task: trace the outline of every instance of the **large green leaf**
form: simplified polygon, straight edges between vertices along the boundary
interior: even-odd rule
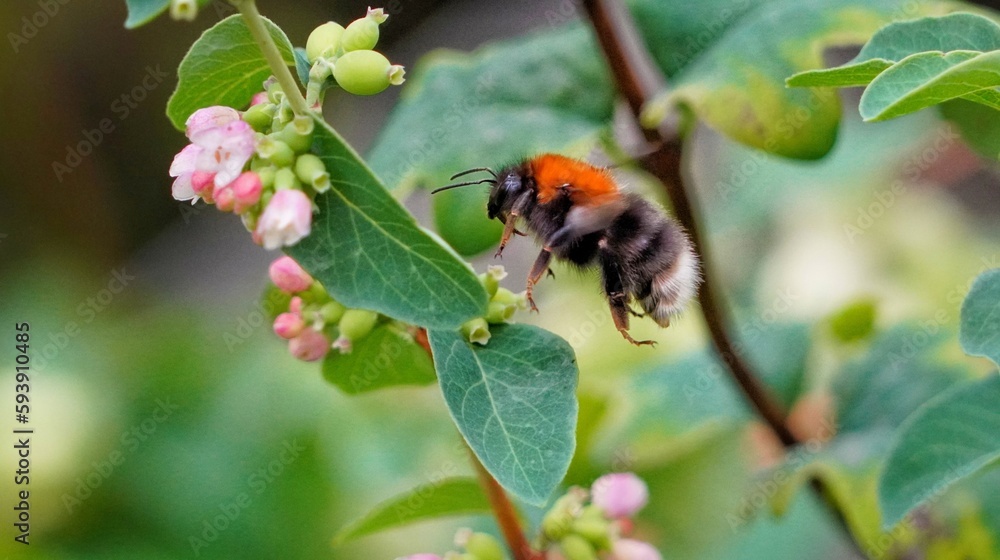
[[[942,116],[950,121],[957,127],[966,143],[984,157],[995,160],[1000,158],[1000,112],[984,105],[963,99],[956,99],[941,104],[940,109]]]
[[[509,491],[530,504],[540,505],[546,502],[565,474],[573,454],[578,404],[576,398],[577,368],[573,351],[567,342],[554,334],[530,325],[492,325],[490,342],[484,346],[470,344],[459,333],[451,331],[430,331],[430,340],[440,383],[448,408],[460,431],[485,468]]]
[[[168,102],[167,114],[174,126],[183,131],[187,118],[198,109],[215,105],[222,105],[240,109],[248,105],[253,95],[262,90],[262,84],[271,74],[271,70],[245,24],[239,15],[233,15],[221,21],[204,33],[192,46],[180,64],[178,71],[179,82],[176,89]],[[292,45],[284,32],[266,18],[265,23],[287,66],[295,64]]]
[[[471,54],[437,52],[422,59],[404,90],[404,95],[370,154],[370,164],[390,188],[408,189],[417,186],[442,186],[451,175],[466,169],[483,166],[498,167],[536,153],[565,150],[573,144],[593,139],[608,126],[613,112],[614,93],[605,66],[587,30],[576,24],[571,28],[559,28],[524,39],[491,45]],[[462,254],[476,254],[497,243],[502,225],[486,219],[486,186],[450,190],[435,196],[435,223],[440,235]]]
[[[485,314],[487,294],[470,267],[427,232],[421,229],[411,215],[388,193],[368,167],[347,143],[321,119],[317,117],[312,151],[323,160],[331,178],[331,189],[315,199],[320,212],[315,217],[311,234],[287,250],[314,278],[318,279],[335,299],[348,307],[374,310],[399,320],[430,328],[455,328],[468,319]]]
[[[883,524],[887,527],[893,526],[917,506],[940,495],[950,486],[1000,458],[1000,377],[993,375],[985,379],[960,386],[939,396],[919,409],[900,430],[899,435],[891,450],[879,483],[879,499],[883,512]]]
[[[984,53],[976,51],[953,51],[948,53],[932,52],[914,54],[905,58],[883,72],[871,82],[862,96],[859,108],[861,116],[868,121],[886,120],[919,110],[960,96],[1000,110],[1000,93],[993,88],[1000,86],[1000,50]]]
[[[322,367],[324,378],[348,394],[355,394],[392,386],[405,385],[428,385],[436,379],[432,361],[425,349],[418,344],[411,335],[395,324],[387,323],[378,326],[367,336],[353,343],[352,351],[346,354],[331,351],[324,360]]]
[[[983,273],[976,279],[962,306],[960,339],[964,350],[971,355],[989,357],[995,364],[1000,364],[1000,269],[994,269]]]
[[[340,544],[357,538],[420,521],[448,516],[487,513],[491,511],[489,502],[477,481],[471,478],[451,478],[419,486],[389,499],[379,504],[363,517],[342,528],[334,537],[335,544]]]
[[[167,10],[170,4],[171,0],[126,0],[128,12],[125,27],[129,29],[136,28],[151,21]]]
[[[963,50],[988,51],[1000,49],[1000,28],[992,20],[971,13],[956,13],[938,17],[929,17],[892,23],[877,31],[853,60],[835,68],[811,70],[788,77],[787,84],[794,87],[837,86],[843,87],[867,85],[881,73],[896,63],[913,54],[932,51],[946,52]]]
[[[799,72],[822,66],[822,52],[828,46],[863,43],[880,27],[894,18],[942,10],[940,2],[913,3],[902,0],[865,1],[857,0],[785,0],[766,4],[745,15],[717,41],[675,77],[674,89],[653,103],[647,114],[661,115],[674,104],[684,104],[709,125],[737,141],[784,156],[813,160],[824,155],[833,147],[840,115],[840,99],[831,91],[784,88],[785,77]]]

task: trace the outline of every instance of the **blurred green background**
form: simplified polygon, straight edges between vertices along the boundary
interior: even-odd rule
[[[13,403],[13,323],[29,322],[32,336],[32,546],[13,543],[13,436],[0,440],[0,556],[23,558],[392,558],[419,551],[446,551],[458,526],[493,530],[486,516],[427,523],[334,547],[330,539],[340,526],[397,492],[470,470],[436,387],[388,390],[350,399],[322,381],[317,366],[294,361],[271,331],[258,304],[271,255],[254,245],[236,218],[171,200],[166,169],[185,141],[162,114],[184,51],[204,29],[233,10],[216,1],[191,25],[162,20],[132,32],[124,31],[125,3],[69,0],[27,42],[0,48],[0,105],[5,109],[0,169],[0,357],[0,402]],[[996,167],[975,157],[931,111],[881,124],[858,123],[855,95],[844,95],[845,118],[835,152],[814,164],[782,161],[735,145],[704,128],[697,131],[688,160],[716,252],[714,263],[736,314],[742,339],[787,405],[827,387],[865,347],[830,350],[828,316],[854,301],[876,301],[878,330],[944,315],[945,341],[936,353],[961,364],[956,379],[984,371],[980,362],[961,358],[954,335],[961,297],[978,271],[1000,266]],[[540,314],[518,316],[565,336],[578,351],[582,407],[580,448],[566,483],[587,485],[600,472],[633,469],[648,478],[654,501],[639,520],[639,532],[671,558],[838,558],[848,554],[826,512],[805,492],[779,521],[760,511],[734,526],[731,513],[740,511],[768,457],[738,396],[705,356],[703,328],[693,312],[665,333],[639,321],[633,334],[662,341],[653,352],[624,344],[612,326],[595,277],[560,269],[539,287]],[[380,44],[391,60],[411,67],[421,55],[438,46],[467,50],[580,14],[565,0],[497,2],[402,0],[385,5],[391,15]],[[369,146],[399,93],[396,88],[373,99],[331,95],[325,107],[329,120],[363,151]],[[260,8],[298,44],[323,20],[348,21],[364,13],[364,3],[260,0]],[[0,30],[15,34],[40,8],[36,1],[0,2]],[[105,118],[113,125],[69,173],[52,169]],[[504,256],[509,269],[520,272],[535,256],[527,241],[517,240]],[[988,510],[976,521],[995,541],[1000,513]],[[840,412],[871,413],[872,405],[841,396]],[[407,201],[425,223],[426,194]],[[659,196],[641,175],[628,177],[634,188]],[[142,90],[125,117],[118,99]],[[144,77],[168,73],[154,88],[141,88]],[[205,529],[220,515],[230,516],[222,531]],[[521,290],[521,272],[509,276],[510,289]],[[847,227],[869,218],[859,235]],[[13,410],[0,424],[13,429]]]

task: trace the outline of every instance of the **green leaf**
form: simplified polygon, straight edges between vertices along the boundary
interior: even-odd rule
[[[990,19],[972,13],[955,13],[940,17],[929,17],[889,24],[874,34],[855,58],[839,67],[801,72],[787,79],[788,86],[857,86],[866,85],[882,72],[894,64],[913,54],[930,51],[948,52],[961,50],[990,51],[1000,49],[1000,27]]]
[[[339,544],[388,529],[394,528],[420,521],[447,516],[487,513],[491,511],[489,502],[477,481],[472,478],[450,478],[420,486],[393,497],[379,504],[363,517],[342,528],[334,537],[334,544]]]
[[[614,107],[614,93],[605,65],[588,31],[577,24],[526,38],[487,46],[471,54],[439,52],[423,57],[404,89],[402,98],[370,154],[370,164],[390,188],[405,191],[418,186],[443,186],[454,173],[475,167],[488,166],[496,168],[540,152],[565,151],[576,143],[588,150],[596,136],[609,127]],[[434,197],[436,230],[461,254],[472,255],[487,249],[498,241],[502,227],[500,222],[488,220],[485,210],[487,191],[485,186],[449,190]]]
[[[975,281],[962,306],[961,314],[960,340],[964,350],[970,355],[988,357],[996,364],[1000,364],[1000,268],[983,272]]]
[[[406,385],[426,385],[436,380],[433,364],[427,352],[415,342],[412,336],[397,325],[387,323],[378,326],[368,335],[354,343],[351,353],[330,352],[324,360],[322,368],[324,378],[348,394],[356,394],[391,386]]]
[[[430,234],[420,228],[412,216],[389,194],[356,152],[323,120],[317,116],[312,151],[323,160],[330,175],[332,188],[315,199],[320,212],[315,216],[311,234],[287,251],[341,303],[348,307],[370,309],[402,321],[430,328],[456,328],[468,319],[485,314],[487,295],[471,268]]]
[[[168,102],[167,115],[177,129],[184,130],[187,118],[197,110],[208,106],[221,105],[241,109],[246,107],[254,94],[261,91],[263,82],[272,74],[268,65],[245,23],[239,15],[233,15],[223,20],[205,32],[192,46],[180,64],[178,71],[178,85]],[[266,18],[265,23],[287,66],[295,64],[292,46],[284,32]]]
[[[1000,159],[1000,111],[985,106],[981,104],[962,99],[956,99],[940,104],[941,115],[957,127],[966,143],[981,155],[992,160]]]
[[[987,378],[960,386],[943,394],[922,406],[899,431],[898,437],[890,451],[884,471],[879,482],[879,500],[883,513],[883,526],[892,527],[916,507],[938,496],[956,482],[995,462],[1000,456],[1000,413],[997,406],[1000,401],[1000,377],[992,375]]]
[[[745,15],[717,41],[675,76],[675,88],[652,103],[646,114],[663,115],[675,104],[683,104],[713,128],[742,143],[784,156],[803,159],[814,159],[824,156],[834,144],[840,115],[840,100],[832,91],[789,89],[784,86],[786,76],[822,66],[822,51],[828,46],[865,42],[879,27],[896,17],[918,10],[917,15],[936,9],[940,3],[927,2],[915,7],[906,1],[818,0],[786,0],[766,4]]]
[[[953,51],[948,53],[932,52],[914,54],[893,65],[873,80],[862,96],[859,108],[861,116],[867,121],[886,120],[955,98],[962,97],[1000,109],[1000,92],[992,89],[1000,85],[1000,51],[985,53],[974,51]]]
[[[171,0],[126,0],[126,4],[128,11],[125,27],[129,29],[133,29],[141,26],[151,21],[167,10],[170,4]]]
[[[578,406],[575,394],[578,373],[573,350],[566,341],[551,333],[530,325],[491,325],[491,339],[486,346],[472,345],[455,331],[430,331],[430,340],[441,387],[450,412],[461,433],[484,466],[502,486],[529,504],[538,505],[544,504],[565,475],[574,451],[574,437]]]

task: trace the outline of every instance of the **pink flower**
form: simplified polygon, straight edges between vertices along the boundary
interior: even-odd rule
[[[630,539],[620,539],[612,544],[612,560],[662,560],[662,556],[654,547],[647,543]]]
[[[191,200],[192,204],[196,202],[200,196],[196,191],[192,183],[192,178],[196,171],[196,162],[202,150],[199,146],[189,144],[178,153],[174,158],[169,170],[169,175],[176,178],[172,186],[172,196],[177,200],[183,201]]]
[[[305,327],[299,335],[289,341],[289,349],[292,355],[298,359],[305,361],[316,361],[323,358],[331,348],[330,342],[325,335],[309,327]]]
[[[269,101],[267,91],[262,91],[254,94],[250,103],[250,106],[259,105],[257,104],[265,103]]]
[[[195,163],[196,170],[215,173],[214,184],[218,187],[226,186],[238,176],[254,153],[255,145],[254,131],[248,123],[238,120],[222,126],[199,129],[191,137],[192,143],[201,148]]]
[[[633,473],[611,473],[598,478],[591,487],[592,503],[601,508],[608,517],[614,519],[630,517],[643,508],[648,503],[648,490],[646,484]]]
[[[300,335],[306,327],[305,321],[301,315],[296,313],[282,313],[276,317],[273,325],[274,331],[278,336],[286,340],[290,340]]]
[[[291,298],[289,306],[289,311],[293,313],[302,314],[303,301],[301,297],[296,297]]]
[[[186,131],[185,133],[189,140],[193,140],[194,135],[208,129],[224,126],[241,119],[239,112],[234,109],[223,106],[212,106],[195,111],[186,121]]]
[[[255,173],[251,171],[247,171],[238,176],[229,186],[233,193],[235,200],[235,205],[234,209],[235,213],[240,214],[245,212],[259,201],[263,188],[259,176]]]
[[[267,249],[275,249],[294,244],[310,233],[312,208],[310,199],[300,190],[279,190],[274,195],[261,215],[255,233],[256,239]]]
[[[307,290],[313,282],[313,278],[292,258],[288,256],[282,256],[273,262],[269,268],[269,275],[273,283],[281,290],[291,294]]]

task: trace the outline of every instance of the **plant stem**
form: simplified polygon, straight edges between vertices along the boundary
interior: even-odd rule
[[[470,460],[476,471],[481,484],[489,500],[499,527],[509,548],[513,555],[514,560],[542,560],[542,555],[533,549],[524,534],[513,505],[500,485],[485,468],[475,455],[471,449],[469,449]]]
[[[704,280],[698,298],[714,347],[746,398],[787,449],[800,443],[787,426],[785,412],[744,359],[729,334],[728,320],[715,279],[707,238],[704,234],[682,170],[683,140],[675,122],[669,120],[657,129],[640,127],[647,142],[656,147],[655,151],[641,160],[642,165],[664,185],[678,219],[687,230],[701,257]],[[665,80],[654,68],[627,11],[621,3],[610,0],[582,0],[598,40],[608,62],[620,92],[627,102],[637,123],[643,107],[652,94],[666,87]],[[813,478],[810,486],[844,530],[851,545],[859,554],[862,550],[847,526],[843,514],[830,495],[829,490],[821,479]],[[639,64],[650,70],[644,74]]]
[[[239,10],[250,31],[282,89],[294,113],[303,116],[311,114],[304,98],[295,80],[264,23],[263,18],[256,7],[255,0],[229,0]]]
[[[532,548],[523,531],[515,509],[502,487],[486,469],[472,450],[466,445],[469,457],[482,487],[491,505],[495,518],[509,549],[512,553],[514,560],[543,560],[543,555]],[[433,358],[425,329],[419,329],[414,334],[415,341]]]

